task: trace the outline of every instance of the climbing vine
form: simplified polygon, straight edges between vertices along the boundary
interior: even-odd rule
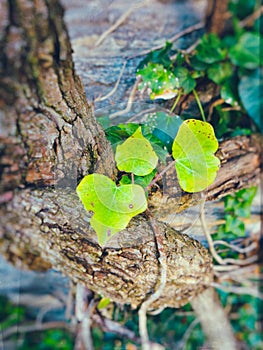
[[[158,157],[151,143],[147,138],[143,136],[141,126],[139,126],[134,133],[123,142],[116,146],[115,159],[118,170],[122,172],[122,177],[119,183],[115,183],[109,178],[103,175],[94,173],[83,178],[77,188],[77,193],[83,204],[85,209],[94,213],[90,221],[91,225],[97,234],[99,243],[103,246],[114,235],[125,228],[133,217],[143,212],[147,209],[147,192],[151,186],[160,178],[160,174],[155,173],[158,162]],[[190,193],[203,191],[206,188],[214,181],[219,165],[220,161],[214,154],[218,147],[218,143],[215,137],[213,127],[208,123],[193,119],[189,119],[181,124],[172,145],[172,155],[179,183],[183,190]],[[171,166],[170,163],[167,168]]]
[[[166,163],[168,157],[173,158],[179,184],[184,191],[192,193],[202,191],[214,182],[220,161],[214,155],[218,147],[213,126],[215,127],[217,138],[226,135],[233,128],[233,136],[250,132],[249,128],[235,129],[235,123],[240,122],[240,117],[246,113],[253,119],[250,130],[259,128],[260,103],[258,87],[256,83],[259,75],[260,39],[256,24],[249,31],[240,25],[238,11],[236,8],[233,20],[233,30],[222,39],[213,33],[206,34],[196,43],[192,49],[187,51],[174,49],[172,43],[168,42],[163,48],[149,53],[137,66],[135,87],[143,94],[147,94],[151,100],[174,100],[169,113],[158,111],[148,115],[143,124],[134,123],[120,124],[112,127],[108,117],[100,119],[107,137],[111,142],[115,151],[115,160],[120,175],[116,183],[103,175],[95,174],[86,176],[77,187],[77,192],[86,210],[94,212],[90,223],[98,235],[99,244],[103,245],[115,234],[124,229],[132,218],[146,210],[148,192],[164,173],[158,174],[157,169],[158,162]],[[172,114],[175,110],[182,97],[190,95],[194,95],[200,114],[199,119],[188,119],[184,121],[179,117]],[[218,100],[213,101],[207,120],[197,89],[200,82],[210,84],[215,84],[219,92]]]

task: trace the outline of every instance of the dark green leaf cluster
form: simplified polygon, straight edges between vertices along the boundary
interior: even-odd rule
[[[252,187],[248,189],[243,189],[237,192],[233,195],[226,196],[224,199],[224,210],[225,214],[224,217],[225,223],[218,227],[217,233],[214,237],[214,239],[225,239],[229,240],[234,239],[240,237],[244,237],[246,234],[244,220],[241,218],[249,218],[251,214],[251,208],[252,202],[257,192],[257,187]]]
[[[260,323],[262,323],[261,304],[262,304],[260,300],[250,295],[239,295],[218,290],[219,295],[222,303],[224,307],[231,307],[229,313],[236,316],[232,318],[231,323],[234,330],[237,338],[241,343],[246,344],[247,348],[255,350],[260,350],[263,346],[263,338],[260,332]],[[229,283],[225,283],[226,287]]]
[[[239,0],[230,3],[230,11],[232,11],[232,31],[222,39],[213,33],[204,35],[195,49],[191,54],[172,49],[172,44],[167,43],[165,48],[151,53],[139,64],[137,74],[142,80],[138,88],[143,92],[147,91],[151,99],[169,99],[193,92],[198,83],[200,78],[207,79],[220,86],[220,96],[223,102],[215,106],[212,118],[212,123],[215,127],[217,136],[247,134],[249,129],[257,130],[260,126],[260,114],[263,110],[260,92],[263,83],[260,77],[260,52],[262,52],[262,43],[258,20],[253,27],[248,29],[240,25],[240,20],[245,17],[245,13],[250,14],[256,9],[255,0]],[[253,119],[252,124],[246,123],[243,118],[246,113]],[[240,123],[241,128],[235,130]]]
[[[13,345],[15,349],[22,350],[26,350],[30,349],[35,350],[51,350],[55,349],[62,350],[71,350],[73,347],[73,338],[67,331],[59,329],[51,329],[53,330],[39,331],[33,331],[22,335],[18,337],[16,332],[7,340],[11,340],[14,342]],[[3,332],[10,328],[14,327],[18,327],[25,324],[27,322],[32,322],[32,317],[24,307],[11,304],[4,296],[0,296],[0,330]]]

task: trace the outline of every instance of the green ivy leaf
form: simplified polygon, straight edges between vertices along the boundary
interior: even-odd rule
[[[222,62],[220,63],[215,63],[210,66],[207,71],[208,77],[217,84],[221,84],[233,75],[233,68],[231,63],[229,62]]]
[[[194,70],[199,71],[203,71],[207,69],[208,64],[197,58],[196,55],[192,55],[194,56],[190,56],[190,58],[189,58],[191,66]]]
[[[245,32],[240,38],[238,42],[235,46],[230,49],[229,54],[231,61],[236,65],[245,68],[250,69],[254,69],[258,67],[260,63],[260,35],[256,33],[251,33]]]
[[[198,192],[203,190],[213,183],[219,167],[220,161],[214,154],[218,148],[218,142],[214,134],[213,127],[208,123],[193,119],[188,119],[180,127],[177,135],[174,141],[172,149],[172,154],[176,162],[175,167],[180,185],[185,192]]]
[[[139,185],[145,189],[146,189],[155,176],[157,172],[156,168],[154,171],[149,174],[145,176],[134,176],[134,184],[135,184]],[[125,175],[124,174],[119,182],[119,184],[124,185],[133,183],[129,176]]]
[[[157,170],[152,170],[154,171],[149,174],[143,177],[139,176],[134,176],[134,183],[141,186],[145,189],[148,186],[155,176],[157,172]]]
[[[156,99],[160,98],[165,99],[170,99],[177,95],[179,84],[178,79],[170,70],[166,69],[163,65],[159,64],[148,63],[147,66],[137,71],[137,76],[143,80],[139,83],[138,88],[139,90],[144,91],[146,88],[149,93],[151,99]]]
[[[226,50],[221,47],[222,45],[220,38],[216,35],[212,33],[213,34],[204,35],[201,40],[200,44],[196,47],[196,56],[198,60],[208,64],[210,64],[221,61],[225,58],[227,53]]]
[[[158,162],[158,158],[152,147],[150,142],[142,135],[141,127],[139,127],[135,133],[130,137],[122,144],[117,146],[116,150],[115,159],[119,170],[127,172],[131,172],[139,176],[144,176],[152,172],[156,167]]]
[[[180,88],[182,88],[185,94],[189,94],[195,87],[196,85],[196,81],[192,77],[187,69],[183,67],[178,67],[174,69],[174,74],[179,80],[179,84]]]
[[[162,64],[163,66],[167,68],[170,66],[172,62],[170,58],[169,59],[169,55],[172,49],[173,44],[167,41],[165,47],[160,49],[160,50],[151,51],[147,56],[146,58],[141,61],[137,68],[139,70],[145,67],[149,62],[154,63]]]
[[[237,217],[227,214],[225,216],[225,224],[224,226],[225,232],[230,232],[239,237],[244,237],[245,235],[245,227],[244,222]]]
[[[261,78],[260,80],[260,70],[258,69],[253,71],[249,74],[241,76],[240,82],[238,86],[239,95],[244,106],[250,116],[259,127],[261,127],[261,132],[263,129],[260,118],[263,110],[263,104],[262,99],[260,96],[260,91],[262,91],[262,87],[263,83]]]
[[[224,82],[224,84],[222,85],[220,93],[222,98],[223,98],[226,103],[231,105],[234,106],[238,106],[239,104],[239,98],[237,88],[237,83],[235,77],[231,77],[231,78]]]
[[[103,245],[115,234],[125,228],[133,217],[146,210],[147,206],[146,196],[142,187],[134,184],[117,186],[110,178],[100,174],[92,174],[84,177],[77,187],[76,191],[86,210],[94,212],[90,222],[91,225],[96,232],[98,237],[99,244]]]
[[[229,9],[232,13],[233,15],[238,17],[240,20],[243,19],[254,12],[255,10],[256,1],[254,0],[239,0],[237,1],[230,1],[229,4]]]
[[[181,117],[174,115],[170,115],[166,112],[162,111],[157,111],[157,112],[149,114],[146,120],[146,124],[152,129],[152,134],[157,137],[160,141],[163,147],[165,146],[169,152],[171,152],[172,144],[175,137],[178,131],[179,127],[182,123]],[[168,155],[166,152],[165,159]]]

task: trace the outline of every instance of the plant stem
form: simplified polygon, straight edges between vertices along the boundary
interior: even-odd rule
[[[195,97],[196,101],[200,111],[203,121],[206,122],[206,120],[203,108],[201,102],[195,89],[193,89],[193,93]]]
[[[175,160],[171,162],[158,174],[157,174],[147,187],[146,186],[145,191],[147,191],[162,177],[164,173],[168,171],[175,163]]]
[[[179,90],[177,97],[170,111],[170,113],[172,113],[176,107],[182,95],[182,90]]]
[[[131,173],[131,179],[133,185],[134,183],[134,173]]]

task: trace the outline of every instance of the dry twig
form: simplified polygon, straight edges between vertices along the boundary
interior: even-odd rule
[[[127,339],[127,338],[135,342],[140,344],[141,342],[140,338],[132,331],[119,323],[110,319],[104,317],[100,314],[98,313],[94,313],[91,317],[93,322],[99,326],[104,332],[108,332],[113,333],[119,336]]]
[[[252,288],[240,286],[235,286],[231,285],[227,286],[213,282],[212,281],[211,286],[224,291],[229,292],[236,294],[242,294],[240,295],[246,294],[251,296],[256,297],[262,300],[263,300],[263,294],[259,292],[258,288]]]
[[[71,325],[65,322],[61,321],[55,321],[51,322],[48,322],[40,324],[41,323],[27,324],[17,326],[13,326],[8,328],[7,329],[2,331],[2,339],[6,339],[17,333],[27,333],[40,331],[52,329],[65,329],[71,331],[72,331]]]
[[[178,350],[184,350],[186,347],[187,342],[192,332],[196,325],[200,322],[198,318],[195,318],[191,323],[188,328],[185,332],[181,341],[180,342],[179,347],[178,345]]]
[[[200,209],[200,221],[208,243],[210,251],[214,259],[221,265],[233,264],[238,266],[247,265],[256,261],[257,261],[258,257],[257,256],[253,256],[246,259],[236,259],[228,258],[224,259],[219,255],[218,254],[215,249],[213,240],[206,224],[204,208],[205,203],[205,199],[204,198],[201,202]]]
[[[204,22],[200,22],[198,23],[193,25],[187,28],[176,34],[172,37],[170,39],[166,39],[165,42],[165,43],[156,46],[138,53],[132,56],[127,57],[127,59],[130,59],[141,56],[146,55],[153,51],[161,49],[164,47],[166,42],[174,42],[184,36],[192,33],[193,32],[201,29],[204,28]]]
[[[79,322],[79,326],[75,343],[74,350],[94,350],[91,332],[91,315],[94,310],[94,302],[93,298],[89,304],[88,301],[88,297],[92,294],[86,287],[80,284],[77,284],[76,293],[76,317]]]
[[[263,6],[260,6],[258,10],[257,10],[253,13],[239,22],[240,27],[252,26],[257,19],[262,15],[263,11]]]
[[[116,92],[119,85],[120,81],[125,69],[127,62],[128,61],[124,61],[123,66],[121,70],[117,80],[114,87],[109,93],[104,96],[96,98],[94,101],[94,102],[98,102],[103,101],[109,98],[110,97]]]
[[[140,79],[137,79],[130,93],[127,103],[126,108],[124,110],[118,111],[114,113],[113,113],[108,117],[111,119],[113,119],[120,116],[127,114],[131,109],[137,89],[138,85],[140,81]]]
[[[133,11],[142,7],[148,4],[149,2],[149,0],[145,0],[140,4],[133,5],[109,28],[103,33],[101,35],[95,44],[95,47],[99,46],[105,39],[105,38],[113,32],[130,16]]]
[[[257,248],[257,246],[255,242],[252,242],[248,247],[242,248],[239,247],[234,244],[231,244],[222,240],[215,240],[217,241],[213,241],[213,245],[223,245],[232,249],[233,250],[243,254],[250,252]]]

